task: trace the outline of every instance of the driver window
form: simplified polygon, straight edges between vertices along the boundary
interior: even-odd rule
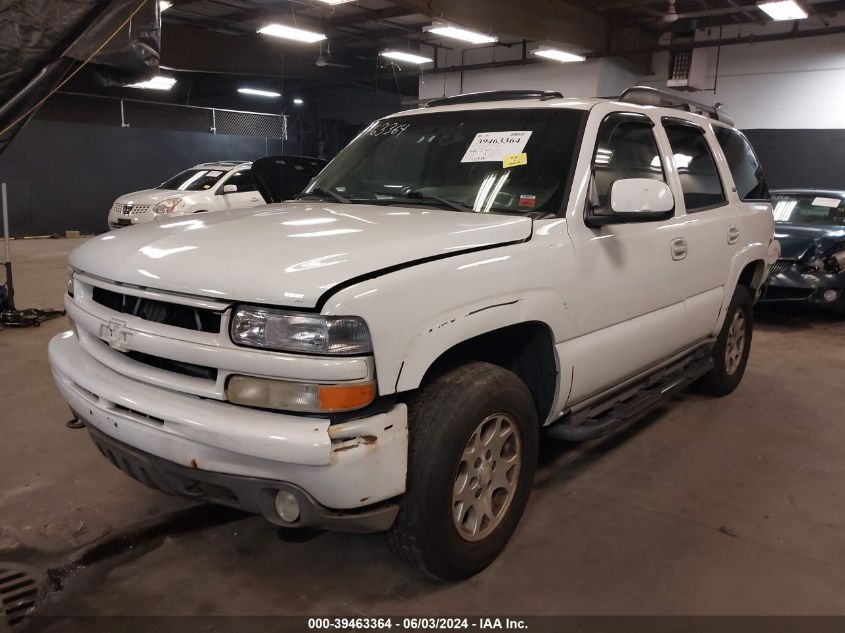
[[[615,113],[605,118],[599,130],[596,150],[593,161],[593,203],[598,207],[606,207],[609,201],[610,190],[614,181],[632,178],[647,178],[665,182],[665,175],[659,149],[654,135],[652,122],[641,115],[625,113]]]
[[[251,170],[246,170],[237,172],[230,177],[223,185],[235,185],[237,188],[237,192],[250,192],[255,191],[255,185]]]

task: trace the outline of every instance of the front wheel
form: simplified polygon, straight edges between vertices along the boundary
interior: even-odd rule
[[[738,286],[728,308],[724,323],[712,352],[714,366],[700,381],[698,385],[706,393],[717,396],[726,396],[733,392],[738,386],[744,374],[750,352],[753,329],[753,304],[750,291],[745,286]]]
[[[525,384],[512,372],[488,363],[472,362],[445,373],[420,389],[409,405],[410,450],[407,491],[401,503],[400,513],[388,539],[392,552],[401,560],[434,577],[445,580],[457,580],[474,575],[489,565],[505,547],[516,527],[527,502],[537,463],[539,427],[533,399]]]

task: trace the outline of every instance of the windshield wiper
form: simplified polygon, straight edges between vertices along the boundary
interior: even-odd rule
[[[350,204],[351,202],[349,199],[329,189],[320,187],[316,187],[308,191],[294,196],[294,199],[300,199],[306,196],[315,195],[325,197],[327,196],[332,198],[336,201],[343,204]]]
[[[441,197],[416,190],[408,190],[401,193],[397,196],[415,200],[432,200],[459,212],[475,212],[472,208],[457,202],[451,201]]]

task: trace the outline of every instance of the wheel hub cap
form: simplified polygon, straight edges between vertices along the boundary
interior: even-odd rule
[[[521,441],[518,428],[513,418],[507,413],[497,413],[484,419],[472,434],[463,452],[454,483],[452,499],[452,517],[459,534],[463,539],[472,542],[484,539],[499,525],[506,514],[515,493],[521,468]]]
[[[738,370],[743,356],[746,336],[746,320],[742,311],[738,309],[734,314],[729,328],[725,353],[725,366],[727,375],[732,375]]]

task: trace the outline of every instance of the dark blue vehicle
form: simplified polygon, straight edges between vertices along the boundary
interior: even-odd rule
[[[775,236],[781,246],[781,257],[772,267],[760,302],[800,302],[832,308],[845,315],[845,191],[834,191],[803,189],[799,190],[780,190],[771,192],[776,224]]]

